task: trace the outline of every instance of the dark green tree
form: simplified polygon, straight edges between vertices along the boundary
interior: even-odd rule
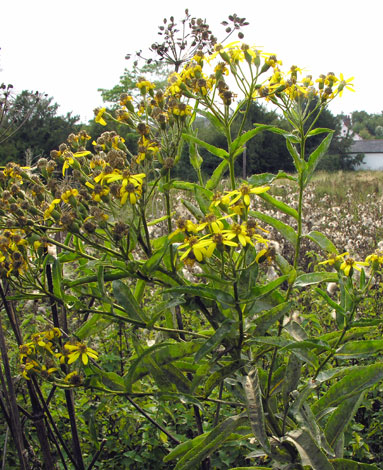
[[[39,157],[47,157],[52,149],[57,148],[59,144],[65,141],[70,133],[75,132],[79,129],[79,117],[68,113],[64,116],[59,116],[58,111],[59,105],[53,101],[53,98],[45,95],[39,95],[38,101],[35,94],[25,90],[9,101],[7,112],[1,125],[3,133],[3,142],[0,146],[0,164],[4,165],[6,162],[12,161],[25,164],[25,158],[26,152],[33,156],[34,160]]]

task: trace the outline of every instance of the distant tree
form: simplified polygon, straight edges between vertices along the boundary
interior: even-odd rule
[[[169,70],[166,64],[161,62],[153,62],[148,64],[144,64],[142,67],[138,67],[135,63],[131,69],[126,68],[117,85],[110,89],[105,89],[101,88],[97,90],[101,93],[103,101],[107,103],[118,103],[121,93],[127,93],[133,95],[139,95],[138,90],[135,84],[143,78],[156,84],[156,89],[163,89],[166,84],[167,77],[169,74]]]
[[[375,139],[381,139],[383,136],[383,111],[379,114],[369,114],[365,111],[354,111],[351,116],[352,116],[352,130],[366,140]]]
[[[4,141],[0,148],[0,164],[3,165],[8,162],[12,161],[24,164],[26,151],[35,158],[48,156],[51,150],[58,147],[59,144],[65,141],[70,133],[75,132],[79,129],[78,121],[79,117],[68,113],[64,116],[57,116],[59,105],[53,102],[53,98],[39,94],[39,98],[36,102],[36,95],[25,90],[10,100],[6,116],[2,126],[4,133]],[[19,122],[23,125],[18,126]]]

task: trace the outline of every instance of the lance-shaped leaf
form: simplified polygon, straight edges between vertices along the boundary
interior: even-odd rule
[[[356,366],[350,370],[348,374],[339,381],[331,386],[327,392],[318,400],[313,404],[312,409],[313,413],[316,415],[327,408],[337,406],[345,400],[359,394],[373,385],[383,379],[383,363],[377,363],[366,366]]]
[[[221,290],[203,286],[179,286],[181,287],[176,287],[165,290],[164,293],[168,293],[176,295],[186,294],[188,296],[205,298],[219,302],[231,307],[235,306],[235,301],[233,296],[228,293]]]
[[[177,458],[181,457],[194,447],[198,445],[199,443],[205,439],[208,433],[204,433],[204,434],[198,436],[193,439],[190,439],[178,445],[167,455],[163,458],[163,462],[167,463],[168,462]]]
[[[228,318],[222,324],[215,332],[202,346],[196,354],[194,358],[195,363],[199,362],[204,356],[217,347],[221,344],[223,340],[233,332],[237,324],[232,320]]]
[[[144,312],[140,307],[131,291],[129,287],[121,281],[117,280],[112,283],[113,288],[113,292],[117,301],[124,309],[128,313],[129,317],[138,320],[143,321],[147,321],[146,316]]]
[[[269,294],[279,287],[282,283],[288,280],[289,276],[290,275],[283,275],[272,281],[271,281],[264,285],[260,286],[256,286],[252,288],[250,292],[251,296],[250,298],[246,299],[246,303],[252,302],[261,298]]]
[[[221,180],[228,167],[228,161],[224,160],[217,166],[213,173],[211,177],[206,183],[205,187],[209,190],[214,190],[217,186]]]
[[[213,192],[207,189],[196,184],[194,186],[194,194],[200,208],[203,213],[206,214],[210,211],[210,207],[212,199],[213,193]]]
[[[342,436],[347,426],[351,420],[354,416],[360,405],[363,399],[365,392],[360,393],[346,400],[336,408],[334,412],[329,417],[326,425],[325,432],[328,443],[334,448],[336,444],[338,439]]]
[[[315,291],[324,298],[324,299],[338,314],[343,316],[343,318],[346,314],[346,313],[342,307],[337,303],[333,300],[331,298],[326,292],[319,288],[315,288]]]
[[[291,354],[289,358],[287,366],[285,370],[284,378],[282,388],[282,396],[285,409],[287,409],[290,399],[290,393],[296,389],[300,379],[301,373],[302,362],[293,355]]]
[[[124,377],[125,383],[129,389],[132,385],[132,384],[144,376],[148,373],[148,369],[144,362],[149,355],[153,359],[158,366],[163,367],[164,365],[192,355],[201,347],[201,340],[194,340],[181,343],[174,343],[164,342],[156,344],[148,348],[142,350],[141,354],[136,358],[132,362],[127,373]]]
[[[224,135],[226,135],[226,130],[225,126],[215,115],[208,111],[200,109],[197,109],[198,114],[200,114],[209,120],[212,125],[220,132]]]
[[[373,464],[367,464],[354,461],[347,459],[340,458],[338,459],[332,459],[330,460],[334,468],[334,470],[379,470],[377,466]]]
[[[227,377],[232,375],[246,364],[244,360],[238,360],[230,363],[222,367],[217,371],[208,376],[207,380],[206,380],[204,388],[204,392],[206,397],[210,395],[211,391],[223,381]]]
[[[203,159],[200,154],[199,154],[197,145],[191,143],[189,147],[189,154],[190,162],[195,170],[199,170],[203,162]]]
[[[146,261],[142,267],[142,271],[147,274],[149,274],[156,270],[159,265],[161,262],[168,248],[169,244],[169,240],[167,238],[164,242],[163,247],[157,251]]]
[[[305,236],[314,242],[321,248],[325,251],[329,253],[338,254],[338,252],[335,246],[325,235],[320,232],[316,231],[312,231],[306,235]]]
[[[257,369],[255,367],[247,376],[244,382],[244,386],[248,415],[252,430],[254,435],[264,450],[268,453],[271,451],[270,444],[266,432],[265,418],[263,409],[261,388]]]
[[[298,173],[300,174],[305,171],[307,167],[307,163],[303,160],[293,144],[289,139],[286,139],[286,145],[289,152],[293,159],[294,165]]]
[[[83,340],[91,335],[96,334],[104,330],[112,323],[113,319],[108,318],[101,314],[95,314],[90,318],[76,331],[75,335],[81,340]]]
[[[230,147],[230,153],[233,154],[239,149],[242,149],[243,145],[249,140],[259,133],[265,130],[268,130],[275,129],[273,126],[269,125],[257,125],[257,127],[246,132],[242,134],[233,141]]]
[[[260,199],[261,198],[279,210],[279,211],[291,216],[297,220],[298,220],[298,212],[292,207],[276,199],[269,194],[267,193],[263,193],[259,194]]]
[[[242,425],[248,420],[244,413],[243,414],[228,418],[217,426],[196,445],[191,448],[178,462],[174,470],[195,470],[202,461],[210,455],[222,445],[238,427]]]
[[[293,430],[286,434],[285,440],[294,444],[300,455],[303,466],[308,465],[314,470],[334,470],[334,468],[324,453],[317,444],[307,429],[304,428]]]
[[[335,353],[335,357],[339,359],[347,359],[368,357],[369,355],[374,354],[378,352],[383,350],[383,340],[361,340],[359,341],[348,342],[340,347]]]
[[[260,186],[267,185],[269,184],[275,180],[280,179],[287,179],[291,180],[296,181],[296,178],[282,171],[279,171],[277,175],[276,175],[269,173],[255,174],[249,177],[248,180],[249,183],[254,186]]]
[[[192,135],[183,133],[182,136],[185,140],[199,145],[207,150],[212,154],[218,157],[223,159],[229,157],[229,153],[225,150],[221,148],[216,147],[203,141]]]
[[[278,231],[291,243],[295,246],[297,239],[297,235],[294,229],[288,225],[273,217],[262,213],[258,211],[249,211],[250,215],[259,219],[275,228]]]
[[[307,164],[307,168],[305,172],[305,184],[309,183],[316,168],[320,161],[326,153],[330,145],[333,135],[333,131],[327,135],[322,141],[317,148],[313,151],[309,157]]]
[[[291,302],[284,302],[274,307],[255,319],[256,328],[254,332],[254,336],[264,336],[268,329],[276,322],[283,318],[284,315],[290,310],[291,306]]]
[[[338,274],[335,272],[315,272],[313,273],[303,274],[297,277],[294,283],[294,287],[303,287],[314,284],[317,284],[321,282],[334,282],[338,280]]]

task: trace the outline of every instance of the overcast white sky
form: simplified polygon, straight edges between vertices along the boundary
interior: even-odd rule
[[[262,47],[264,51],[276,53],[283,62],[283,68],[287,69],[293,64],[304,68],[314,76],[331,71],[338,75],[341,71],[346,78],[353,76],[356,93],[348,92],[330,106],[330,110],[334,113],[364,110],[370,113],[383,112],[383,76],[382,35],[383,2],[379,0],[271,0],[235,0],[194,0],[190,2],[170,0],[153,1],[127,0],[1,0],[0,53],[0,82],[12,83],[17,91],[25,89],[44,92],[53,97],[60,106],[59,110],[61,114],[71,111],[85,122],[93,116],[93,109],[103,103],[97,88],[110,88],[117,84],[121,75],[130,62],[125,60],[126,53],[146,48],[161,37],[157,36],[158,26],[164,17],[174,16],[181,20],[186,7],[193,16],[206,18],[218,38],[223,37],[223,28],[218,24],[234,12],[251,23],[244,30],[246,43]]]

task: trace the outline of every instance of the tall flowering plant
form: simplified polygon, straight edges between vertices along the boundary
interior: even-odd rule
[[[383,262],[382,252],[373,253],[364,261],[357,261],[346,253],[340,254],[331,241],[320,232],[302,233],[303,193],[331,142],[332,130],[314,127],[322,110],[352,84],[341,75],[304,76],[297,65],[285,71],[278,57],[239,42],[204,50],[203,46],[183,63],[178,61],[164,92],[143,78],[137,83],[138,99],[123,93],[115,115],[102,108],[95,111],[97,123],[119,122],[137,136],[137,153],[128,148],[120,134],[106,131],[95,141],[82,130],[31,169],[8,164],[1,173],[1,210],[0,265],[4,306],[15,300],[33,299],[50,307],[45,319],[50,327],[24,338],[18,334],[21,374],[38,389],[41,379],[72,395],[78,387],[124,398],[166,436],[164,462],[176,470],[209,469],[215,452],[236,442],[246,450],[246,466],[230,468],[310,468],[319,470],[355,468],[356,463],[343,457],[344,433],[367,390],[383,378],[383,363],[354,364],[358,359],[381,352],[383,344],[372,320],[357,317],[359,303],[366,297]],[[284,138],[296,170],[294,175],[261,173],[239,182],[233,166],[248,142],[261,132],[273,132]],[[336,313],[330,334],[296,321],[297,294],[308,286],[316,286],[316,292]],[[183,404],[185,414],[194,414],[195,428],[180,436],[141,407],[140,401],[149,397],[154,403]],[[121,350],[121,369],[112,371],[105,369],[99,350],[102,332],[121,325],[127,334],[127,346]],[[290,126],[289,130],[255,123],[251,130],[243,131],[250,104],[263,99],[280,109]],[[303,272],[299,262],[302,238],[308,238],[329,256],[314,272]],[[223,149],[198,139],[195,117],[203,116],[227,139]],[[292,207],[271,196],[274,181],[288,177],[297,187],[297,208]],[[171,177],[186,144],[199,182],[193,183]],[[203,179],[200,146],[222,160],[208,180]],[[293,258],[285,258],[269,235],[271,229],[279,232],[293,248]],[[291,219],[290,225],[257,209],[258,197]],[[77,430],[74,435],[74,455],[67,454],[77,468],[85,468]],[[327,281],[339,284],[340,296],[334,299],[320,286]],[[323,138],[318,147],[307,156],[307,140],[322,133]],[[20,331],[16,316],[6,309],[15,331]],[[39,395],[44,412],[49,416],[49,404]],[[76,429],[75,409],[71,409],[72,431]],[[229,179],[227,187],[220,183],[227,173]],[[235,131],[232,123],[241,120]]]

